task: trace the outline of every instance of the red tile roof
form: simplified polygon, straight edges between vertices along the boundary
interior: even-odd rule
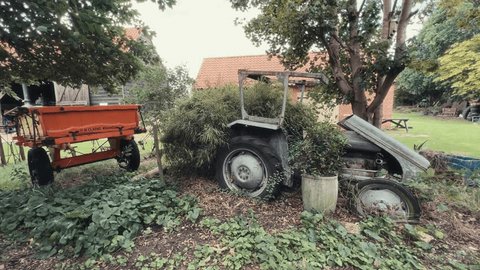
[[[229,84],[238,84],[238,70],[241,69],[255,70],[270,71],[286,71],[285,67],[281,64],[280,60],[275,56],[270,58],[268,55],[254,55],[250,56],[241,56],[223,57],[205,58],[202,64],[196,79],[195,88],[198,89],[202,89],[221,86]],[[307,67],[303,67],[295,70],[301,72],[305,72]],[[314,53],[311,53],[311,58],[313,57]]]
[[[142,33],[142,29],[138,27],[134,27],[130,28],[125,28],[125,33],[126,37],[133,40],[137,40],[141,35]]]

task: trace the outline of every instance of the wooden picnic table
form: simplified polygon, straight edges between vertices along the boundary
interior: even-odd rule
[[[382,124],[387,123],[391,123],[395,125],[394,127],[397,128],[404,128],[408,133],[408,129],[412,127],[409,127],[407,122],[410,120],[406,118],[398,118],[396,119],[384,119],[382,120]]]

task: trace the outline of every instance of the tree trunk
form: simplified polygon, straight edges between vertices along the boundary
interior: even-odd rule
[[[383,103],[376,107],[373,115],[373,119],[372,123],[375,127],[380,128],[381,128],[383,117]]]
[[[360,117],[365,120],[368,121],[367,108],[367,101],[364,93],[360,91],[356,90],[358,91],[355,91],[353,100],[351,102],[352,111],[356,116]]]
[[[385,76],[378,77],[376,93],[374,100],[372,101],[367,110],[367,114],[371,117],[372,121],[371,123],[380,128],[383,116],[382,109],[383,102],[395,79],[405,67],[404,58],[407,52],[406,41],[406,28],[412,15],[411,10],[413,2],[412,0],[403,0],[397,28],[394,62]],[[393,10],[391,0],[384,0],[383,15],[382,39],[388,39],[388,28],[387,26],[390,22]]]

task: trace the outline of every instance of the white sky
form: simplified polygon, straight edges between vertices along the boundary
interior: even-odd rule
[[[257,15],[256,11],[245,13],[235,11],[228,0],[178,0],[176,5],[164,11],[159,10],[156,4],[149,1],[140,4],[134,1],[133,6],[140,12],[141,18],[157,35],[153,38],[153,43],[166,66],[172,68],[178,65],[185,65],[191,77],[195,79],[197,75],[203,59],[209,57],[235,56],[246,55],[259,55],[265,53],[267,46],[255,47],[246,36],[242,27],[234,23],[235,18],[251,18]],[[408,36],[410,37],[417,33],[421,25],[417,23],[409,26]]]
[[[236,26],[234,22],[235,18],[255,15],[235,11],[228,0],[178,0],[175,6],[162,12],[155,3],[148,2],[139,4],[134,2],[134,7],[140,12],[142,21],[156,32],[153,42],[165,65],[171,68],[178,65],[185,65],[189,71],[190,76],[195,79],[203,59],[207,57],[235,56],[240,55],[254,55],[265,54],[266,46],[259,48],[255,47],[250,40],[246,38],[242,26]]]

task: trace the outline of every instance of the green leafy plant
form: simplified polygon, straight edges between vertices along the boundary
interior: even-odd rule
[[[331,176],[337,175],[339,170],[343,166],[342,157],[346,143],[346,139],[341,132],[333,124],[322,122],[307,127],[305,138],[291,145],[290,152],[292,167],[306,174],[312,175]]]
[[[10,180],[13,182],[17,182],[20,189],[24,188],[28,186],[30,182],[30,176],[26,169],[25,164],[19,163],[21,164],[14,164],[11,171],[10,172]]]
[[[253,215],[247,217],[241,216],[232,218],[226,221],[221,221],[217,219],[204,219],[201,224],[220,238],[219,245],[214,246],[206,245],[198,246],[194,254],[195,258],[189,265],[189,269],[217,269],[220,265],[227,269],[243,269],[252,265],[258,265],[262,269],[319,269],[341,267],[363,269],[425,269],[415,254],[417,248],[402,245],[403,241],[402,234],[396,233],[394,222],[386,218],[370,218],[360,223],[360,233],[352,233],[339,223],[332,220],[325,220],[321,214],[315,214],[308,212],[303,212],[301,216],[301,225],[293,229],[277,233],[269,233],[258,223]]]
[[[91,257],[95,257],[121,249],[129,251],[134,247],[133,238],[149,225],[156,225],[161,226],[168,231],[172,230],[186,218],[193,222],[200,216],[200,210],[192,197],[179,197],[177,193],[161,184],[160,180],[137,181],[133,182],[126,176],[117,175],[108,177],[96,178],[86,185],[65,189],[48,188],[32,190],[1,192],[0,200],[1,208],[0,232],[14,240],[21,241],[31,241],[41,257],[47,257],[57,254],[61,257],[84,254]]]

